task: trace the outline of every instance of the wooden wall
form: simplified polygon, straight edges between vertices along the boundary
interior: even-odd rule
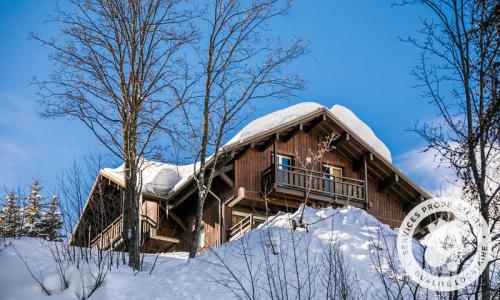
[[[251,148],[235,160],[235,187],[245,187],[246,198],[254,200],[260,198],[260,180],[261,172],[271,165],[271,161],[272,145],[265,150],[261,152],[256,148]],[[369,195],[368,199],[372,206],[368,211],[384,223],[388,224],[393,227],[397,227],[403,219],[405,215],[400,201],[388,191],[378,192],[378,181],[375,181],[370,175],[369,179],[368,190]],[[276,153],[292,156],[296,160],[297,158],[304,159],[310,153],[317,153],[318,145],[324,138],[314,131],[308,133],[300,131],[286,143],[280,142],[276,142]],[[343,168],[343,176],[357,179],[364,180],[364,176],[363,169],[355,172],[352,167],[353,161],[337,150],[325,154],[321,162],[317,167],[317,171],[321,171],[321,164],[326,163]],[[300,166],[295,160],[294,165]]]

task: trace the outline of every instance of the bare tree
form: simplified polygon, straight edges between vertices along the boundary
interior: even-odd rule
[[[85,155],[82,161],[74,160],[69,168],[65,170],[59,180],[58,189],[61,198],[60,207],[63,214],[63,224],[64,222],[63,232],[65,236],[71,236],[76,225],[82,216],[85,204],[91,190],[96,177],[100,170],[102,168],[106,165],[107,159],[101,154],[91,152]]]
[[[379,226],[376,230],[371,231],[370,238],[370,257],[373,268],[379,280],[379,284],[373,286],[377,287],[373,291],[373,297],[398,300],[409,299],[429,299],[430,290],[421,289],[420,285],[410,279],[402,270],[401,262],[397,259],[396,236],[391,233],[390,234],[384,233],[383,229]],[[425,269],[425,260],[423,260],[421,266]]]
[[[237,299],[338,299],[351,300],[368,298],[367,291],[361,292],[360,281],[349,262],[345,257],[333,229],[335,212],[333,212],[331,221],[332,231],[329,239],[317,241],[312,234],[304,230],[295,230],[291,227],[282,227],[273,225],[274,219],[269,219],[262,228],[257,229],[222,248],[211,250],[218,275],[209,278],[229,290]],[[299,218],[300,210],[295,213],[287,216],[279,215],[275,218]],[[329,222],[325,218],[319,218],[317,222]],[[270,229],[275,227],[271,234]],[[254,243],[258,240],[258,246]]]
[[[500,99],[498,95],[499,55],[499,38],[500,6],[498,1],[476,0],[402,0],[400,4],[422,5],[430,10],[432,18],[423,20],[422,40],[409,37],[408,41],[422,50],[422,55],[419,66],[415,69],[415,74],[425,91],[425,95],[436,107],[440,117],[440,122],[415,126],[415,131],[423,137],[428,144],[428,148],[437,150],[443,161],[454,168],[458,177],[465,185],[465,192],[475,199],[484,219],[494,227],[499,220],[498,213],[492,215],[492,207],[500,205],[499,198],[500,186],[498,177],[500,165]],[[490,289],[489,268],[487,267],[480,278],[482,299],[490,299]]]
[[[288,12],[291,4],[287,1],[273,0],[252,0],[248,1],[214,0],[202,15],[203,24],[208,28],[204,42],[207,47],[200,47],[201,66],[203,70],[199,75],[203,84],[199,93],[195,93],[198,98],[195,115],[202,116],[197,120],[192,120],[188,123],[194,142],[193,148],[197,150],[195,160],[198,164],[194,174],[198,192],[198,199],[196,207],[195,230],[190,252],[191,259],[196,254],[202,222],[204,203],[209,193],[216,170],[217,163],[220,162],[222,143],[228,133],[235,125],[242,112],[255,100],[276,98],[281,99],[292,95],[298,90],[304,87],[304,83],[300,78],[286,74],[283,68],[307,52],[308,42],[300,39],[292,41],[290,46],[286,47],[266,34],[270,32],[269,21]]]
[[[160,129],[169,133],[176,129],[168,121],[174,121],[176,109],[184,103],[183,92],[187,78],[185,64],[180,61],[180,50],[194,38],[195,32],[189,24],[191,17],[190,13],[181,9],[180,1],[171,0],[124,1],[116,0],[72,0],[70,10],[58,9],[54,21],[62,25],[61,33],[55,39],[47,39],[35,34],[31,37],[54,51],[50,58],[57,68],[48,78],[35,81],[39,84],[41,102],[45,109],[42,115],[46,117],[70,117],[79,120],[88,127],[102,144],[113,154],[125,162],[123,204],[124,223],[123,238],[126,242],[129,254],[129,266],[139,269],[139,220],[138,213],[141,184],[140,176],[142,157],[154,155],[161,147],[157,134]]]

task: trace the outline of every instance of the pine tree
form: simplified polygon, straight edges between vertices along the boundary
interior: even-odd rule
[[[43,206],[41,192],[41,187],[39,179],[35,179],[31,187],[31,191],[29,195],[27,200],[27,204],[23,211],[24,222],[23,229],[23,234],[32,237],[37,237],[40,235],[41,227],[42,210]]]
[[[8,237],[14,237],[20,235],[21,219],[20,208],[17,203],[18,199],[17,194],[13,191],[6,196],[6,201],[5,205],[2,210],[2,234]]]
[[[5,205],[2,203],[0,203],[0,237],[3,236],[4,236],[3,231],[3,220],[4,218],[3,209]]]
[[[61,241],[61,236],[60,231],[63,225],[62,219],[62,215],[58,208],[59,203],[57,195],[53,195],[51,200],[48,205],[47,211],[43,213],[41,221],[41,228],[39,236],[51,241]]]

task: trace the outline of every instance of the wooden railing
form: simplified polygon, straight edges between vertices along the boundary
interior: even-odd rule
[[[123,229],[123,215],[121,215],[108,226],[98,235],[93,239],[91,241],[89,246],[93,249],[112,249],[115,244],[120,241]]]
[[[158,233],[158,224],[153,219],[146,215],[141,215],[141,231],[142,243],[146,242],[149,238],[160,240],[167,242],[174,243],[179,243],[179,239],[178,238],[170,237],[159,234]]]
[[[312,170],[308,170],[293,166],[277,164],[279,165],[272,165],[263,171],[261,175],[261,185],[263,192],[269,192],[275,184],[280,187],[284,187],[306,191],[306,189],[313,193],[317,193],[334,197],[341,197],[359,201],[365,201],[365,181],[352,178],[335,176]]]
[[[141,236],[144,238],[148,238],[156,234],[157,223],[147,215],[141,215]]]
[[[123,215],[122,215],[114,221],[108,226],[98,235],[90,241],[90,247],[94,249],[100,249],[105,250],[112,249],[122,240],[123,222]],[[150,238],[158,239],[173,243],[177,243],[180,241],[175,238],[163,236],[157,234],[157,223],[148,216],[146,215],[141,215],[141,245],[145,242]]]
[[[233,226],[231,228],[229,234],[229,240],[231,241],[239,238],[252,229],[258,227],[256,226],[263,222],[262,220],[258,219],[257,220],[253,214],[250,214],[244,218],[239,222]]]

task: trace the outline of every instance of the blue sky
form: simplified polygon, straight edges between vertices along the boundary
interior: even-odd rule
[[[420,17],[426,14],[415,7],[391,7],[391,1],[372,1],[368,0],[350,1],[304,1],[296,1],[290,14],[274,22],[275,33],[286,39],[292,36],[306,37],[312,42],[310,55],[291,66],[291,70],[300,74],[309,82],[309,88],[302,93],[300,99],[284,102],[266,102],[258,103],[257,117],[299,101],[316,101],[329,107],[336,103],[347,106],[372,128],[377,135],[388,145],[397,164],[427,188],[436,189],[435,182],[425,174],[436,166],[431,163],[422,167],[414,167],[423,142],[417,135],[407,131],[415,122],[429,120],[435,117],[432,107],[421,96],[421,90],[414,88],[417,82],[410,72],[418,62],[419,51],[408,44],[399,41],[398,37],[414,36],[420,27]],[[36,43],[27,39],[29,32],[34,31],[47,36],[55,33],[54,24],[44,22],[54,7],[54,1],[4,1],[0,2],[0,150],[0,189],[29,184],[33,177],[38,176],[48,190],[53,190],[57,179],[73,159],[79,159],[86,153],[93,150],[103,150],[89,131],[76,121],[67,119],[45,120],[38,116],[39,107],[36,101],[36,87],[29,84],[33,76],[45,76],[51,69],[47,49],[42,48]]]

